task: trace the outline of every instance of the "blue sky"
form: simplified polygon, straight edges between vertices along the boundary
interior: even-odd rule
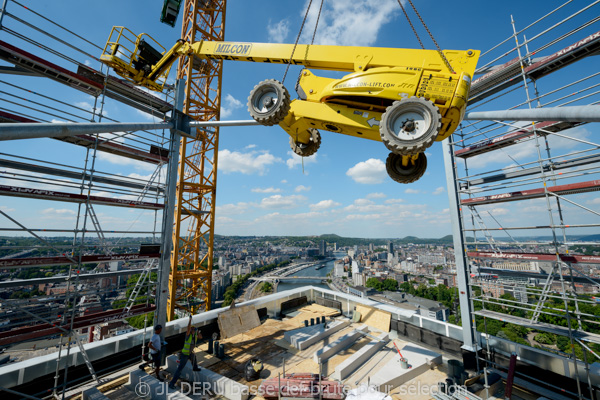
[[[329,233],[355,237],[440,237],[451,233],[445,176],[440,143],[435,143],[427,152],[429,169],[420,180],[410,185],[399,185],[387,177],[385,162],[388,152],[382,143],[321,131],[322,143],[317,155],[303,160],[291,155],[287,134],[280,127],[259,127],[221,128],[215,233],[230,235],[315,235]],[[493,2],[471,1],[448,3],[430,0],[418,0],[415,4],[441,47],[445,49],[487,49],[511,35],[510,15],[514,14],[517,26],[521,28],[559,6],[561,2],[529,2],[515,1]],[[174,29],[159,22],[162,0],[89,2],[56,0],[28,2],[31,8],[97,44],[103,45],[113,25],[124,25],[136,33],[147,32],[168,48],[180,36],[181,17]],[[419,44],[407,23],[396,0],[325,0],[315,43],[365,46],[419,48]],[[294,43],[309,1],[257,1],[228,0],[225,40],[233,41]],[[265,79],[282,79],[286,66],[225,62],[222,95],[222,120],[249,119],[246,107],[247,96],[255,84]],[[0,207],[30,227],[73,227],[76,206],[46,201],[0,198]],[[84,149],[47,139],[3,142],[0,152],[81,166],[85,157]],[[93,97],[42,78],[7,75],[0,78],[4,81],[46,94],[86,109],[93,107]],[[103,226],[107,229],[145,230],[153,224],[154,212],[97,207]],[[101,154],[97,162],[97,169],[127,176],[150,176],[154,166]],[[152,117],[109,100],[105,105],[106,116],[122,121],[151,121]],[[500,155],[498,159],[487,157],[474,159],[472,168],[500,168],[511,161]],[[491,103],[479,109],[500,109],[525,100],[523,91],[512,98]],[[317,13],[310,12],[301,42],[310,41]],[[546,25],[555,22],[582,7],[583,1],[556,14]],[[44,53],[1,31],[2,40],[28,48],[36,54]],[[427,49],[434,49],[433,44],[414,16],[409,12]],[[300,68],[292,66],[285,83],[291,94]],[[8,11],[27,19],[34,18],[19,6],[9,2]],[[524,160],[533,155],[532,148],[528,147],[508,150]],[[76,53],[77,60],[99,70],[99,62]],[[99,51],[84,43],[72,43],[98,57]],[[597,128],[590,125],[576,133],[588,138]],[[47,53],[47,58],[70,69],[72,65]],[[563,32],[580,24],[585,18],[566,23]],[[57,28],[47,24],[42,28],[64,38]],[[581,198],[598,208],[595,195]],[[21,25],[10,19],[3,22],[16,30]],[[598,70],[589,61],[577,69]],[[2,83],[0,90],[19,93]],[[65,120],[47,115],[39,118],[49,120]],[[319,0],[313,0],[313,12],[319,7]],[[523,220],[515,213],[516,223]]]

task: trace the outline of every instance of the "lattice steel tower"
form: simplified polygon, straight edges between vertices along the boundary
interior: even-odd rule
[[[176,308],[194,312],[202,308],[208,310],[211,306],[211,290],[213,262],[214,224],[218,150],[218,127],[210,130],[196,129],[196,138],[182,137],[180,144],[180,158],[178,171],[173,239],[173,251],[171,257],[171,270],[169,278],[169,295],[167,315],[168,320],[174,320]],[[185,80],[185,97],[183,111],[195,120],[202,121],[218,120],[220,116],[222,72],[222,61],[201,60],[192,56],[180,58],[177,77]],[[190,43],[204,40],[215,41],[224,41],[226,0],[187,0],[184,7],[182,25],[182,39]]]

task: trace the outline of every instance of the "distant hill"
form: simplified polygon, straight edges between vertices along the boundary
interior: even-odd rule
[[[600,242],[600,234],[596,234],[594,235],[590,235],[578,237],[577,239],[574,239],[578,241],[591,242]]]
[[[403,238],[379,238],[375,239],[361,238],[348,238],[333,234],[319,235],[318,239],[324,240],[331,243],[334,242],[340,246],[367,245],[371,244],[376,245],[386,245],[390,242],[397,244],[427,244],[450,245],[453,243],[453,239],[452,235],[448,235],[441,238],[421,238],[414,236],[407,236]]]

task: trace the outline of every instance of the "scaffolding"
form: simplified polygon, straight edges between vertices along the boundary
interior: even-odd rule
[[[558,348],[558,343],[538,347],[572,363],[573,387],[557,387],[549,380],[543,380],[517,370],[517,376],[543,387],[582,399],[591,399],[598,388],[590,370],[591,359],[597,357],[600,341],[600,316],[590,311],[598,302],[594,295],[600,292],[600,238],[597,234],[600,223],[599,203],[593,193],[600,190],[600,143],[589,135],[587,123],[557,121],[535,122],[487,121],[463,121],[462,126],[444,146],[444,153],[454,231],[457,269],[461,259],[464,264],[464,277],[458,277],[465,345],[478,354],[479,365],[506,371],[508,365],[494,361],[494,344],[508,335],[497,324],[493,334],[487,331],[491,320],[528,329],[529,336],[520,338],[517,349],[521,349],[523,358],[535,332],[548,334],[550,338],[565,337],[568,341],[567,349]],[[513,34],[481,55],[478,77],[473,80],[467,112],[500,109],[527,109],[596,104],[600,103],[600,75],[596,68],[600,41],[597,0],[582,8],[568,1],[521,29],[517,27],[521,17],[510,18]],[[569,30],[567,24],[578,27]]]
[[[0,281],[0,291],[21,289],[23,293],[36,289],[34,297],[2,300],[0,311],[0,344],[4,349],[30,342],[33,347],[32,356],[49,353],[41,347],[59,349],[53,388],[45,387],[37,396],[52,395],[63,398],[67,389],[90,379],[100,379],[104,371],[93,369],[82,343],[91,341],[103,323],[155,312],[155,299],[157,262],[161,257],[160,245],[165,224],[163,220],[168,190],[166,176],[172,148],[172,135],[168,129],[122,131],[27,140],[33,150],[14,153],[5,145],[0,152],[0,196],[5,199],[20,198],[19,207],[0,207],[0,270],[7,275],[19,272],[24,278]],[[84,122],[119,122],[105,113],[106,105],[110,104],[150,115],[155,122],[164,121],[174,107],[174,86],[168,86],[162,95],[148,93],[113,75],[98,60],[102,47],[38,11],[15,0],[5,0],[0,15],[0,59],[6,63],[0,67],[0,123]],[[55,97],[52,89],[59,86],[74,96],[81,93],[91,96],[91,100],[74,103]],[[138,165],[146,174],[123,175],[110,164]],[[69,376],[69,367],[83,358],[90,375]],[[42,218],[24,220],[24,210],[42,210]],[[30,271],[40,272],[42,268],[61,273],[48,276],[31,275]],[[60,221],[46,220],[43,216],[59,216]],[[22,236],[24,240],[8,240],[11,235]],[[71,352],[73,344],[79,347],[78,355]],[[122,360],[124,366],[140,359]],[[45,153],[38,150],[43,146],[52,149]],[[40,88],[39,77],[48,82]]]

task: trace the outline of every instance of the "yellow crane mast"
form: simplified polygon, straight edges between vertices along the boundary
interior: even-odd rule
[[[173,248],[169,281],[169,297],[167,305],[167,320],[176,319],[175,310],[180,307],[194,313],[201,309],[209,310],[211,305],[215,205],[217,174],[219,128],[215,127],[212,131],[197,130],[195,137],[181,137],[173,237]],[[219,120],[221,100],[222,62],[201,62],[192,54],[186,54],[179,58],[177,78],[185,80],[185,95],[183,112],[198,121],[208,121]],[[182,37],[185,42],[212,41],[224,41],[226,0],[201,1],[197,0],[185,0],[182,18]]]

